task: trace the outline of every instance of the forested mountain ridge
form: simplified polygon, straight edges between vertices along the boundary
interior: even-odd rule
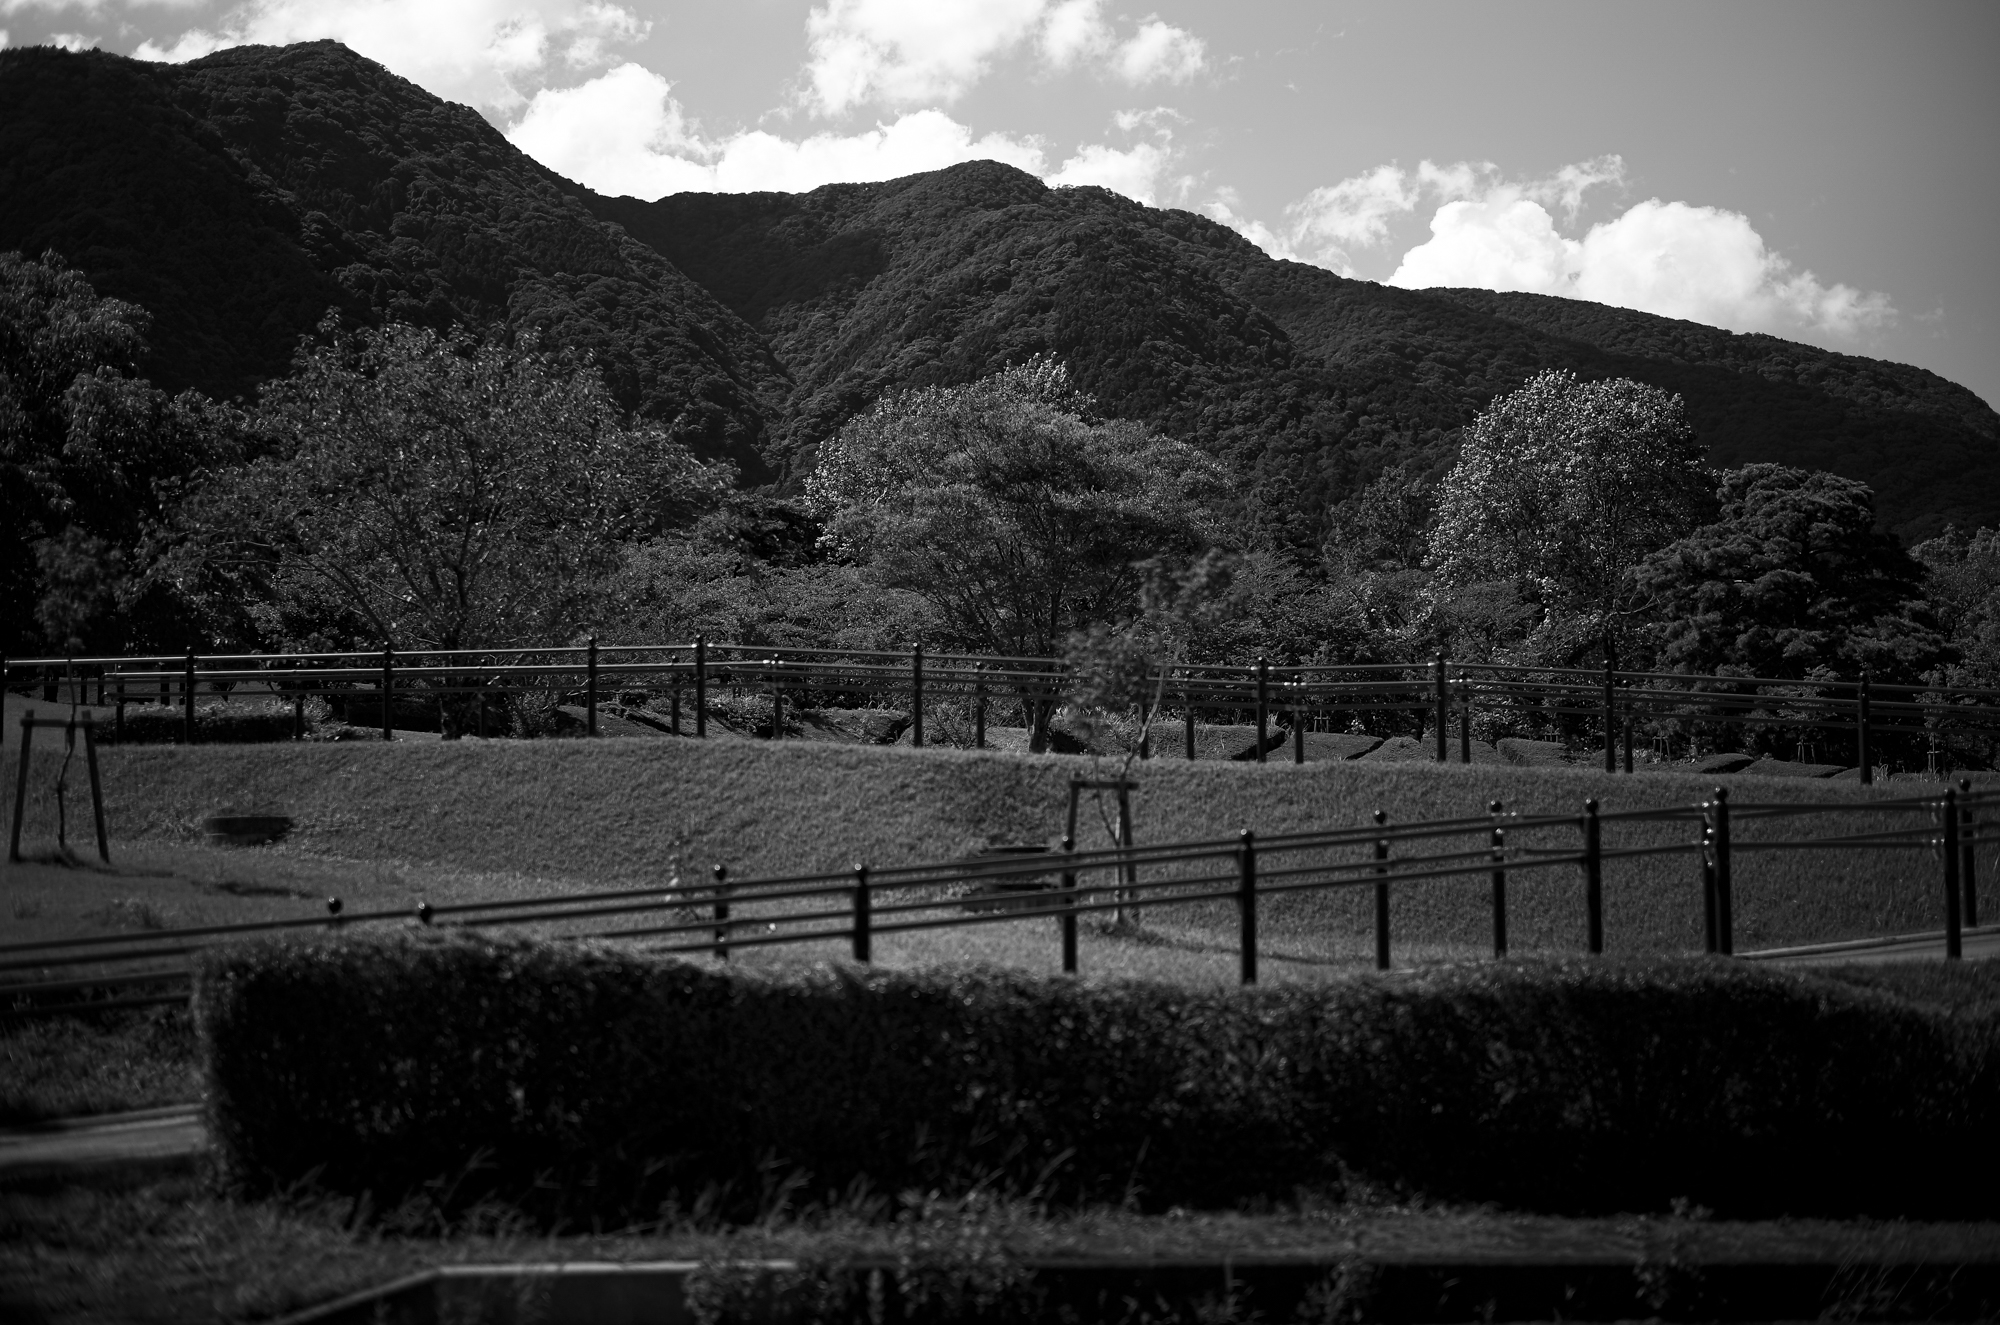
[[[819,442],[890,389],[971,380],[1051,350],[1110,415],[1144,420],[1224,458],[1262,527],[1280,544],[1316,546],[1330,505],[1397,460],[1441,470],[1472,415],[1543,367],[1630,377],[1678,392],[1716,462],[1772,461],[1833,470],[1875,486],[1883,521],[1911,539],[1953,522],[2000,525],[2000,418],[1973,394],[1921,370],[1574,301],[1476,291],[1404,291],[1270,258],[1229,229],[1189,212],[1148,208],[1100,189],[1050,189],[1030,175],[986,161],[878,184],[831,186],[800,195],[678,195],[650,203],[595,195],[526,158],[472,110],[442,102],[338,44],[236,49],[179,67],[37,48],[0,52],[0,250],[54,248],[101,291],[145,306],[154,318],[146,372],[162,385],[236,396],[286,369],[298,338],[332,306],[357,319],[540,327],[549,342],[594,355],[618,400],[708,455],[734,458],[749,479],[797,482]]]
[[[332,307],[369,322],[389,317],[429,325],[505,323],[539,329],[548,343],[594,356],[618,401],[707,455],[727,457],[762,479],[765,419],[790,389],[762,339],[647,247],[590,218],[575,187],[534,163],[469,108],[445,103],[331,41],[281,48],[235,48],[184,66],[158,66],[107,55],[38,48],[0,52],[0,249],[60,252],[103,292],[144,306],[153,315],[152,355],[141,369],[163,386],[234,396],[286,371],[298,339]]]

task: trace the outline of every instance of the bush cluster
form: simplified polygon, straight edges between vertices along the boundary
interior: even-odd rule
[[[196,998],[214,1141],[225,1181],[240,1192],[267,1192],[306,1180],[384,1201],[445,1181],[460,1198],[492,1194],[591,1222],[651,1217],[670,1201],[749,1209],[781,1174],[815,1199],[857,1189],[965,1191],[981,1184],[1056,1200],[1219,1207],[1350,1187],[1552,1210],[1659,1210],[1680,1199],[1729,1213],[1993,1214],[1999,1166],[1987,1141],[1998,1099],[1991,1018],[1954,1017],[1875,989],[1710,960],[1470,964],[1325,986],[1211,992],[1148,984],[1101,984],[980,969],[886,972],[838,965],[760,973],[576,944],[419,933],[233,947],[204,957]]]
[[[196,740],[204,744],[281,742],[293,739],[294,718],[290,710],[235,711],[223,708],[198,708],[196,714]],[[184,740],[184,714],[180,708],[128,708],[123,716],[121,732],[114,738],[108,730],[100,732],[103,738],[129,744],[176,744]]]

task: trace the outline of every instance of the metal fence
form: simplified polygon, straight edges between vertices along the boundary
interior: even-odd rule
[[[1521,882],[1567,877],[1574,889],[1577,946],[1594,955],[1604,952],[1606,876],[1624,862],[1679,859],[1699,878],[1705,951],[1734,954],[1736,866],[1747,853],[1913,853],[1929,860],[1946,960],[1960,958],[1964,928],[1979,924],[1976,847],[2000,841],[2000,793],[1961,786],[1936,795],[1835,804],[1765,802],[1733,805],[1722,787],[1702,804],[1609,813],[1587,800],[1578,815],[1506,814],[1497,801],[1483,815],[1398,825],[1378,810],[1372,823],[1345,828],[1080,851],[1067,839],[1059,852],[737,881],[718,865],[708,882],[348,912],[338,898],[327,899],[324,913],[292,919],[0,944],[0,1015],[41,1016],[183,1002],[190,996],[192,956],[211,945],[278,936],[398,926],[520,927],[552,937],[645,940],[648,950],[729,958],[744,950],[832,942],[867,963],[879,938],[922,931],[1054,920],[1065,973],[1078,971],[1078,923],[1088,915],[1131,916],[1163,908],[1223,905],[1235,909],[1241,982],[1258,981],[1260,907],[1287,895],[1357,889],[1372,895],[1374,962],[1382,970],[1392,966],[1391,891],[1422,883],[1485,889],[1495,958],[1509,954],[1508,891]],[[1743,836],[1750,823],[1778,835]]]
[[[538,692],[582,707],[586,734],[595,735],[606,699],[637,688],[663,700],[639,716],[668,732],[705,738],[717,694],[758,696],[770,706],[760,731],[782,738],[787,707],[893,706],[908,713],[913,744],[925,744],[925,714],[945,704],[969,716],[974,745],[984,746],[989,713],[997,705],[1029,709],[1058,702],[1070,681],[1062,659],[928,653],[921,646],[904,653],[718,644],[699,638],[692,644],[415,652],[243,654],[0,660],[3,685],[115,708],[108,736],[120,740],[126,708],[147,703],[179,708],[182,741],[198,740],[197,699],[202,692],[261,691],[292,704],[294,737],[304,737],[308,697],[326,698],[372,717],[387,738],[404,708],[432,706],[442,727],[449,711],[465,734],[486,735],[506,697]],[[1911,760],[1927,751],[1930,767],[1987,762],[2000,745],[2000,691],[1962,688],[1708,675],[1462,663],[1439,657],[1428,665],[1174,666],[1153,677],[1164,712],[1179,717],[1186,758],[1195,758],[1197,722],[1216,719],[1256,726],[1255,759],[1280,756],[1288,732],[1294,761],[1305,762],[1307,733],[1352,724],[1408,728],[1433,743],[1437,761],[1470,760],[1474,726],[1600,743],[1606,771],[1633,770],[1635,741],[1669,756],[1702,745],[1719,749],[1759,731],[1804,758],[1824,750],[1871,782],[1886,740]]]

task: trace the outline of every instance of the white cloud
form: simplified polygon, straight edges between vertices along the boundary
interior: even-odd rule
[[[93,49],[98,45],[99,38],[88,34],[80,33],[51,33],[47,40],[49,44],[72,52]]]
[[[1207,209],[1277,257],[1297,257],[1354,276],[1354,254],[1387,243],[1395,221],[1427,202],[1435,206],[1428,240],[1407,250],[1387,283],[1409,288],[1464,287],[1544,293],[1589,300],[1738,330],[1809,331],[1848,337],[1886,324],[1897,316],[1886,295],[1822,281],[1770,250],[1746,217],[1724,209],[1651,199],[1593,227],[1578,240],[1558,228],[1556,210],[1573,226],[1588,191],[1626,182],[1623,159],[1609,155],[1565,166],[1548,177],[1510,183],[1491,162],[1422,163],[1412,172],[1391,164],[1319,189],[1287,208],[1288,226],[1282,235],[1239,215],[1232,201]]]
[[[609,47],[643,38],[650,25],[624,6],[602,0],[326,0],[249,0],[228,13],[213,30],[190,29],[170,43],[144,42],[135,53],[139,58],[180,61],[241,44],[282,44],[331,37],[442,97],[501,112],[517,109],[528,100],[521,84],[538,83],[553,64],[589,67],[604,63]]]
[[[1103,187],[1147,205],[1153,205],[1160,187],[1160,181],[1171,159],[1171,151],[1165,143],[1143,142],[1125,150],[1101,144],[1083,146],[1046,179],[1052,186],[1095,185]]]
[[[809,52],[801,92],[802,103],[822,115],[837,115],[868,104],[904,106],[953,103],[978,83],[998,60],[1030,45],[1047,68],[1059,71],[1087,65],[1135,86],[1156,81],[1184,81],[1206,68],[1206,45],[1191,33],[1149,15],[1122,41],[1104,17],[1100,0],[825,0],[807,16]]]
[[[1240,213],[1241,199],[1234,189],[1225,186],[1219,189],[1209,200],[1202,204],[1202,210],[1213,219],[1235,230],[1274,258],[1298,261],[1305,261],[1293,247],[1289,239],[1276,233],[1263,223]]]
[[[888,179],[977,159],[995,159],[1038,174],[1045,168],[1040,144],[993,134],[981,138],[938,109],[921,110],[863,132],[788,140],[759,130],[709,140],[688,120],[665,78],[630,62],[574,88],[539,91],[509,140],[545,165],[600,192],[654,198],[678,191],[804,191],[829,183]]]

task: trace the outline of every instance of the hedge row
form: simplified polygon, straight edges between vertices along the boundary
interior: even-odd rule
[[[291,712],[269,710],[245,712],[198,708],[196,714],[196,740],[203,744],[290,742],[295,728]],[[117,729],[106,723],[100,727],[100,739],[131,744],[178,744],[185,737],[184,714],[179,708],[128,707]]]
[[[1145,984],[1098,984],[978,969],[894,973],[836,966],[765,974],[574,944],[419,934],[232,947],[205,957],[195,997],[215,1146],[228,1184],[249,1195],[304,1181],[387,1200],[445,1179],[461,1194],[542,1195],[568,1220],[649,1217],[667,1198],[755,1202],[777,1173],[803,1173],[811,1197],[850,1188],[964,1190],[979,1182],[1069,1200],[1221,1206],[1362,1182],[1423,1196],[1553,1210],[1650,1210],[1682,1198],[1728,1213],[1990,1215],[2000,1211],[1992,1124],[2000,1115],[1994,1021],[1958,1018],[1854,985],[1710,960],[1485,964],[1312,987],[1205,992]]]

